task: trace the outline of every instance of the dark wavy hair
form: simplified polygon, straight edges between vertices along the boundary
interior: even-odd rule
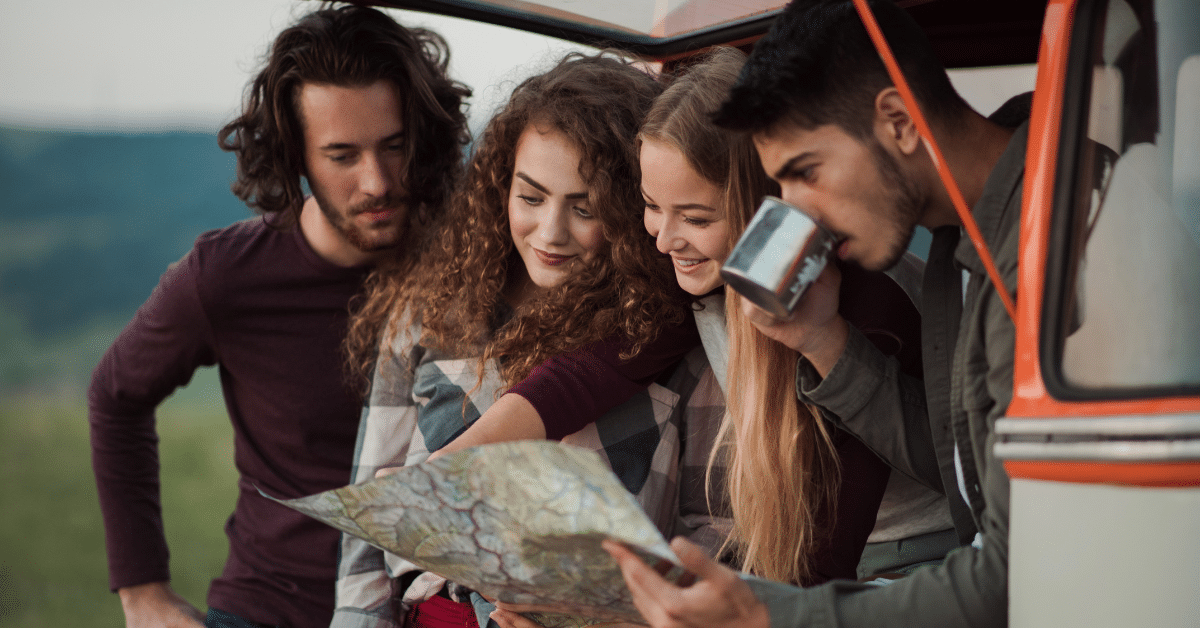
[[[793,0],[775,20],[769,32],[757,42],[729,96],[713,120],[721,127],[755,133],[767,130],[782,120],[807,129],[834,123],[850,135],[863,139],[871,133],[875,100],[879,92],[893,84],[851,0]],[[869,0],[873,12],[924,112],[934,121],[955,122],[970,109],[955,90],[925,34],[908,13],[889,0]]]
[[[361,376],[369,372],[384,321],[393,320],[384,340],[412,321],[395,317],[406,309],[423,324],[422,343],[455,354],[501,358],[504,379],[515,384],[545,359],[603,339],[625,338],[624,356],[632,357],[667,324],[683,322],[688,296],[677,287],[668,258],[659,254],[642,224],[643,204],[635,139],[642,118],[662,86],[652,77],[609,52],[590,56],[572,52],[546,73],[529,78],[517,86],[507,104],[492,118],[480,138],[463,182],[454,195],[443,226],[433,236],[416,273],[400,274],[382,267],[368,279],[368,297],[353,319],[348,344],[352,365]],[[530,123],[553,128],[568,137],[581,152],[580,174],[589,188],[588,209],[601,223],[605,241],[590,262],[582,263],[568,279],[519,308],[501,327],[496,313],[505,309],[504,294],[513,273],[523,271],[523,262],[512,243],[507,208],[518,138]]]
[[[221,129],[218,138],[221,149],[237,153],[237,178],[230,189],[257,212],[278,216],[271,224],[282,227],[293,225],[305,200],[300,179],[305,176],[302,121],[297,104],[304,83],[316,83],[350,87],[366,86],[382,79],[392,82],[400,98],[405,134],[405,155],[408,168],[404,183],[410,197],[409,226],[428,224],[446,202],[461,166],[463,148],[470,140],[463,103],[471,90],[447,77],[448,47],[439,34],[420,28],[406,28],[378,10],[355,5],[336,7],[325,6],[303,17],[276,37],[265,65],[248,87],[242,114]]]

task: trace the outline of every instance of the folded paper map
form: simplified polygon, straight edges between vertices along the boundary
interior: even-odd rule
[[[567,605],[593,618],[642,623],[616,563],[599,545],[604,538],[624,543],[653,565],[662,559],[678,565],[679,560],[632,496],[596,452],[551,441],[524,441],[479,446],[400,470],[392,475],[302,498],[277,501],[493,599],[520,604]],[[682,571],[676,566],[668,576],[673,579]],[[545,623],[565,625],[562,619]]]

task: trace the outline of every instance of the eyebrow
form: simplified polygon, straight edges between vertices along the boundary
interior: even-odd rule
[[[669,207],[673,209],[682,210],[687,210],[691,209],[708,211],[714,213],[718,211],[716,208],[699,203],[687,203],[683,204],[673,204]],[[655,204],[653,199],[643,188],[641,192],[645,200],[649,201],[651,204]]]
[[[797,163],[815,156],[815,152],[811,151],[807,151],[795,156],[788,160],[783,164],[770,176],[772,179],[779,180],[786,177],[787,172]]]
[[[523,180],[536,189],[544,194],[550,195],[551,193],[546,187],[536,181],[528,175],[523,172],[517,171],[514,176]],[[589,194],[586,192],[577,192],[564,195],[566,199],[574,200],[587,199]]]
[[[353,149],[358,147],[358,144],[343,142],[333,142],[320,147],[320,150],[340,150]],[[404,135],[404,131],[402,130],[382,139],[379,143],[389,143],[401,139]]]

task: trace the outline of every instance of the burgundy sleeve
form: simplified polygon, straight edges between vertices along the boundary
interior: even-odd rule
[[[624,340],[608,339],[566,354],[553,357],[537,367],[523,380],[508,391],[522,396],[534,406],[543,421],[549,439],[558,440],[583,428],[650,385],[660,375],[700,342],[694,319],[689,313],[682,324],[662,329],[657,337],[630,360],[621,360],[619,354],[627,346]]]
[[[176,388],[187,383],[198,366],[216,363],[209,330],[197,292],[195,274],[198,253],[194,250],[182,260],[167,269],[156,288],[102,358],[94,372],[88,392],[89,417],[93,466],[105,527],[111,589],[169,579],[168,553],[162,525],[155,407]]]
[[[875,527],[877,515],[891,472],[890,467],[856,438],[841,430],[831,427],[835,446],[841,467],[841,484],[837,495],[836,516],[832,522],[828,521],[827,512],[818,515],[818,529],[829,531],[825,542],[818,547],[814,557],[813,580],[805,585],[809,586],[835,579],[857,580],[857,567],[868,538]]]
[[[923,379],[921,356],[921,322],[920,313],[902,288],[884,273],[865,270],[854,264],[844,264],[839,266],[843,275],[839,296],[839,313],[885,355],[897,358],[903,373],[918,380]]]

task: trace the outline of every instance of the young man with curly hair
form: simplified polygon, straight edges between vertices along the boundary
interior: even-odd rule
[[[189,254],[166,270],[157,288],[98,364],[89,392],[93,462],[105,524],[111,588],[119,592],[128,626],[328,626],[333,613],[339,532],[261,496],[258,489],[283,498],[305,496],[348,483],[361,407],[359,393],[343,374],[342,348],[350,302],[376,263],[408,264],[427,225],[439,213],[460,168],[461,152],[468,139],[463,103],[470,90],[446,77],[448,55],[444,39],[430,31],[406,28],[372,8],[345,6],[319,9],[299,19],[275,39],[265,66],[252,82],[242,114],[220,131],[221,147],[238,155],[234,193],[262,215],[200,236]],[[226,526],[230,549],[223,573],[209,587],[207,617],[172,591],[160,504],[155,408],[199,367],[217,364],[227,409],[233,425],[239,497]],[[313,193],[306,199],[302,179]]]

